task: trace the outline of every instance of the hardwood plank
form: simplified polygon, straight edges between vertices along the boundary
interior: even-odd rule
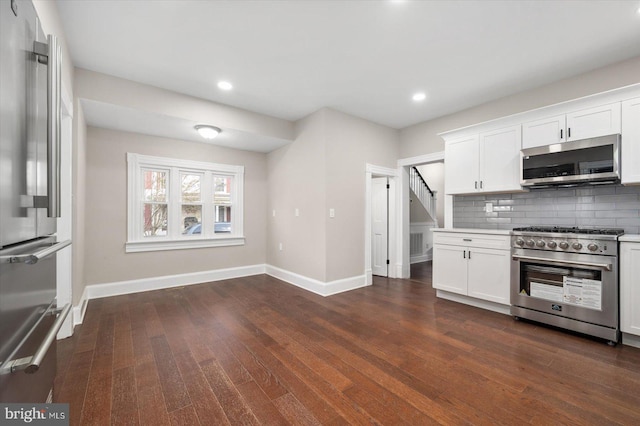
[[[151,338],[151,344],[163,393],[165,400],[166,408],[169,413],[175,410],[192,404],[181,376],[176,365],[174,358],[167,341],[164,336],[156,336]]]
[[[191,424],[321,424],[325,425],[378,424],[408,425],[447,424],[509,425],[514,424],[636,424],[640,414],[640,349],[622,346],[612,348],[600,341],[437,298],[430,284],[430,265],[412,265],[412,280],[374,279],[374,285],[325,298],[263,275],[89,301],[84,323],[75,329],[74,337],[58,342],[58,376],[55,381],[54,401],[70,403],[70,425],[133,424],[150,425]]]

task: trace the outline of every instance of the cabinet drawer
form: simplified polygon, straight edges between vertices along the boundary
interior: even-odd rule
[[[476,234],[469,234],[449,232],[438,232],[434,233],[433,242],[435,244],[440,244],[462,246],[467,247],[488,248],[510,250],[510,236],[506,235]]]

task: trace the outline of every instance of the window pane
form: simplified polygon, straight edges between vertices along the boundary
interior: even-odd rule
[[[217,205],[215,208],[215,216],[214,233],[231,233],[231,206]]]
[[[194,174],[181,174],[181,186],[182,202],[186,203],[190,203],[199,202],[201,199],[201,176]]]
[[[202,205],[182,205],[182,222],[184,227],[182,233],[186,235],[198,235],[202,234],[202,226],[201,222],[202,214]]]
[[[143,172],[144,184],[144,201],[167,202],[167,172],[161,171],[147,170]]]
[[[214,176],[214,204],[231,204],[231,196],[230,192],[231,188],[232,178],[228,176]]]
[[[143,214],[144,216],[144,236],[163,236],[167,235],[167,204],[144,204]]]

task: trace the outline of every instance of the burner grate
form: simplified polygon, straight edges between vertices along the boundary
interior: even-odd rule
[[[596,229],[590,228],[568,227],[532,226],[528,227],[514,228],[513,231],[530,232],[560,233],[582,234],[599,235],[616,235],[618,236],[624,234],[624,230],[617,228],[604,228]]]

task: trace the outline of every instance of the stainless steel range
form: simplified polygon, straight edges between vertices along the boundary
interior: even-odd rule
[[[546,227],[515,228],[512,232],[511,313],[515,318],[524,318],[594,336],[608,340],[610,344],[618,343],[620,334],[619,328],[618,237],[623,234],[623,229],[593,229]]]

